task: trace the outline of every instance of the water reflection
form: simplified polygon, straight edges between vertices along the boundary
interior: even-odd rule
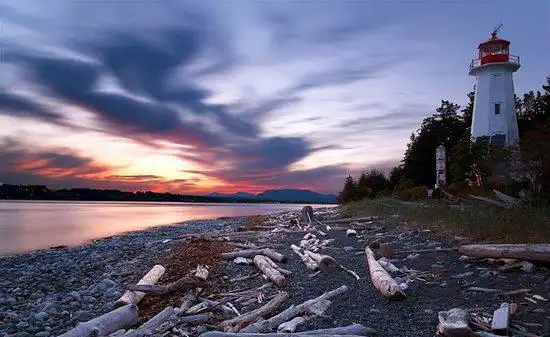
[[[77,245],[91,239],[110,236],[116,234],[155,226],[179,223],[183,221],[202,219],[210,219],[226,216],[241,216],[271,213],[289,209],[299,209],[303,205],[273,204],[208,204],[194,203],[116,202],[98,202],[8,201],[0,201],[0,254],[20,252],[60,245]]]

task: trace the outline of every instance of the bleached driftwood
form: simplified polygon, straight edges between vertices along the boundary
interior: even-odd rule
[[[247,258],[243,257],[237,257],[232,261],[235,263],[241,265],[249,265],[253,263],[252,259]]]
[[[174,313],[174,308],[169,306],[139,327],[138,329],[132,331],[125,334],[124,337],[135,337],[150,336],[155,329],[170,318]]]
[[[185,315],[191,315],[195,314],[202,313],[209,310],[218,309],[223,312],[227,314],[232,314],[233,310],[227,306],[223,305],[223,302],[220,302],[211,300],[204,299],[202,302],[192,307],[185,311]]]
[[[348,326],[325,329],[313,330],[295,333],[291,335],[287,333],[243,333],[217,332],[209,332],[199,335],[203,337],[280,337],[299,336],[304,337],[311,336],[320,337],[331,336],[335,337],[342,336],[352,337],[357,336],[366,336],[376,334],[376,330],[367,327],[361,324],[353,324]]]
[[[183,314],[190,308],[197,299],[199,295],[203,288],[196,288],[187,291],[183,297],[181,304],[179,308],[179,312]],[[209,271],[207,266],[198,265],[194,272],[195,277],[201,280],[206,281],[209,275]]]
[[[196,276],[185,276],[174,282],[170,283],[166,285],[130,285],[125,288],[128,290],[137,291],[147,293],[147,294],[162,295],[170,293],[181,290],[191,289],[198,288],[205,288],[209,286],[207,282],[200,278]]]
[[[240,316],[221,322],[218,326],[227,332],[237,332],[248,325],[257,320],[261,318],[267,317],[274,312],[289,298],[289,294],[286,292],[280,292],[277,296],[261,307],[257,309]]]
[[[369,221],[377,219],[379,217],[361,217],[357,218],[346,218],[342,219],[328,220],[324,221],[324,224],[336,224],[343,223],[360,222]]]
[[[313,270],[317,270],[318,266],[315,260],[313,259],[308,255],[304,253],[303,252],[301,248],[293,244],[292,246],[291,244],[291,249],[297,254],[308,269]]]
[[[405,298],[405,295],[398,283],[388,274],[376,260],[372,251],[369,247],[365,247],[365,252],[371,278],[373,284],[384,296],[388,298],[397,300]]]
[[[282,286],[286,280],[284,276],[281,272],[274,268],[272,266],[273,261],[269,262],[268,257],[261,255],[256,255],[254,258],[254,264],[272,281],[278,286]]]
[[[550,244],[482,244],[478,245],[464,245],[459,247],[459,253],[465,255],[470,256],[490,258],[509,258],[523,260],[546,262],[550,262]]]
[[[505,194],[497,190],[493,189],[493,191],[497,197],[498,198],[507,204],[507,205],[512,206],[520,202],[519,201],[519,200],[515,198]]]
[[[497,200],[492,199],[480,196],[478,196],[470,195],[471,198],[476,200],[485,202],[490,204],[495,205],[502,208],[506,208],[507,206],[506,204]]]
[[[357,231],[354,229],[347,229],[346,232],[346,236],[357,236]]]
[[[306,331],[298,333],[289,334],[284,332],[266,333],[243,333],[225,332],[214,331],[210,332],[206,332],[198,337],[293,337],[291,336],[309,337],[362,337],[367,335],[357,335],[335,334],[329,333],[330,334],[309,333],[312,331]]]
[[[346,272],[352,275],[357,280],[361,279],[355,272],[346,268],[342,265],[338,263],[335,259],[327,255],[323,255],[306,250],[303,252],[317,263],[319,269],[322,271],[331,270],[329,269],[337,268]]]
[[[278,332],[282,332],[291,333],[295,331],[299,325],[301,325],[310,320],[318,316],[322,316],[328,309],[331,304],[331,300],[321,300],[312,305],[306,312],[303,316],[298,316],[286,322],[280,324],[277,329]]]
[[[327,292],[316,298],[307,301],[295,306],[293,305],[277,315],[265,320],[261,320],[248,326],[241,331],[243,332],[269,332],[274,330],[281,324],[307,312],[312,306],[321,301],[328,300],[345,292],[348,291],[348,287],[344,285],[334,290]]]
[[[288,276],[292,274],[292,272],[283,268],[282,268],[269,258],[264,259],[275,269],[285,276]]]
[[[298,316],[289,321],[283,323],[278,326],[277,330],[278,332],[291,333],[295,332],[298,327],[306,322],[306,320],[304,317]]]
[[[79,324],[74,328],[59,336],[60,337],[82,337],[105,336],[122,329],[126,329],[138,323],[138,310],[136,304],[127,304],[112,311],[88,321]]]
[[[138,281],[137,285],[154,285],[162,276],[165,272],[165,268],[161,265],[155,265],[142,279]],[[142,300],[146,293],[127,290],[115,303],[116,306],[122,306],[128,304],[138,304]]]
[[[473,332],[469,326],[469,316],[468,312],[462,309],[458,308],[454,308],[447,311],[440,311],[438,314],[439,323],[437,327],[437,333],[444,336],[455,337],[466,337],[473,336]]]
[[[233,252],[222,253],[222,259],[233,259],[239,257],[244,257],[253,258],[257,255],[263,255],[268,257],[278,262],[285,262],[285,256],[271,249],[263,249],[259,250],[245,250]]]

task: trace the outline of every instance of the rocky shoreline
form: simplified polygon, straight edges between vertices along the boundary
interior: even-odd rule
[[[0,284],[0,336],[56,336],[73,327],[77,322],[86,321],[113,309],[113,303],[121,294],[123,285],[127,284],[134,279],[136,275],[141,275],[178,244],[174,238],[187,233],[206,233],[213,230],[230,230],[245,218],[191,221],[178,226],[164,226],[96,240],[82,246],[59,249],[41,250],[0,258],[1,279]]]
[[[1,281],[0,286],[0,336],[58,336],[82,322],[111,311],[127,285],[136,283],[154,264],[162,263],[168,271],[158,283],[165,284],[176,280],[198,264],[211,264],[212,286],[204,296],[211,296],[240,288],[252,289],[265,286],[266,282],[252,265],[238,265],[230,260],[222,261],[220,253],[237,249],[228,242],[203,240],[200,236],[228,235],[253,229],[259,233],[240,241],[248,245],[269,246],[288,258],[281,266],[291,273],[281,289],[289,294],[289,303],[298,304],[344,285],[350,289],[334,299],[326,312],[305,323],[300,329],[322,329],[359,323],[377,330],[379,336],[435,336],[439,312],[458,307],[477,312],[491,313],[504,302],[515,303],[518,308],[513,320],[526,323],[532,337],[550,331],[550,306],[548,301],[537,301],[533,294],[550,299],[550,273],[547,265],[536,264],[528,271],[515,269],[504,272],[500,262],[489,259],[464,258],[452,251],[446,249],[464,243],[465,238],[435,236],[429,228],[409,229],[396,218],[369,221],[368,229],[355,226],[359,234],[347,236],[343,227],[327,230],[324,239],[332,242],[321,250],[359,276],[359,281],[346,272],[324,272],[313,276],[290,247],[300,244],[307,231],[280,229],[271,230],[272,226],[301,217],[298,211],[289,211],[268,216],[231,218],[187,222],[181,226],[167,226],[96,240],[84,246],[54,250],[44,250],[0,258]],[[381,240],[391,243],[397,251],[417,251],[421,253],[398,254],[389,261],[400,269],[391,274],[397,279],[407,279],[407,298],[401,301],[388,301],[372,285],[365,260],[364,247]],[[179,307],[183,293],[177,293],[172,296],[147,295],[139,305],[140,324],[168,306]],[[249,312],[263,305],[257,301],[233,302],[240,313]],[[211,323],[188,328],[185,332],[193,336],[215,328]],[[339,213],[320,209],[315,212],[318,219],[339,218]],[[152,336],[181,336],[175,328]],[[272,285],[264,294],[273,297],[279,290]],[[529,292],[511,295],[506,292],[528,288]],[[244,277],[250,277],[241,283],[231,281]],[[496,291],[478,291],[491,288]],[[408,271],[422,271],[417,274]]]

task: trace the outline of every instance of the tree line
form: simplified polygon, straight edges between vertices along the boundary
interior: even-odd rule
[[[424,118],[418,129],[412,132],[401,164],[393,168],[387,176],[375,169],[367,173],[363,172],[357,179],[349,175],[339,196],[340,203],[375,197],[382,194],[390,194],[396,191],[418,186],[433,186],[435,182],[435,150],[440,145],[444,145],[447,150],[447,183],[468,182],[478,179],[485,181],[493,173],[490,159],[497,155],[497,152],[489,154],[486,148],[481,148],[479,142],[473,142],[470,135],[470,129],[473,115],[474,91],[467,93],[468,103],[464,108],[447,100],[442,100],[440,105],[431,116]],[[528,92],[515,98],[520,138],[520,152],[512,169],[507,170],[518,173],[513,178],[520,182],[527,179],[531,185],[536,184],[540,194],[547,196],[550,192],[550,75],[540,89]]]

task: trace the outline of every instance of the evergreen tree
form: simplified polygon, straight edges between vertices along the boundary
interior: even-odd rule
[[[344,187],[342,191],[340,192],[338,197],[340,202],[343,204],[345,204],[352,201],[357,200],[358,196],[357,189],[358,191],[357,184],[351,175],[347,175],[349,176],[346,178]]]
[[[436,113],[431,116],[424,119],[420,128],[416,134],[411,135],[410,141],[407,147],[403,161],[403,167],[406,177],[412,181],[414,185],[418,185],[433,186],[435,182],[435,150],[440,145],[444,145],[447,150],[447,155],[450,156],[450,150],[463,136],[467,129],[467,125],[462,117],[458,114],[459,106],[448,101],[442,100],[440,107],[436,109]],[[452,180],[452,175],[447,179]]]

